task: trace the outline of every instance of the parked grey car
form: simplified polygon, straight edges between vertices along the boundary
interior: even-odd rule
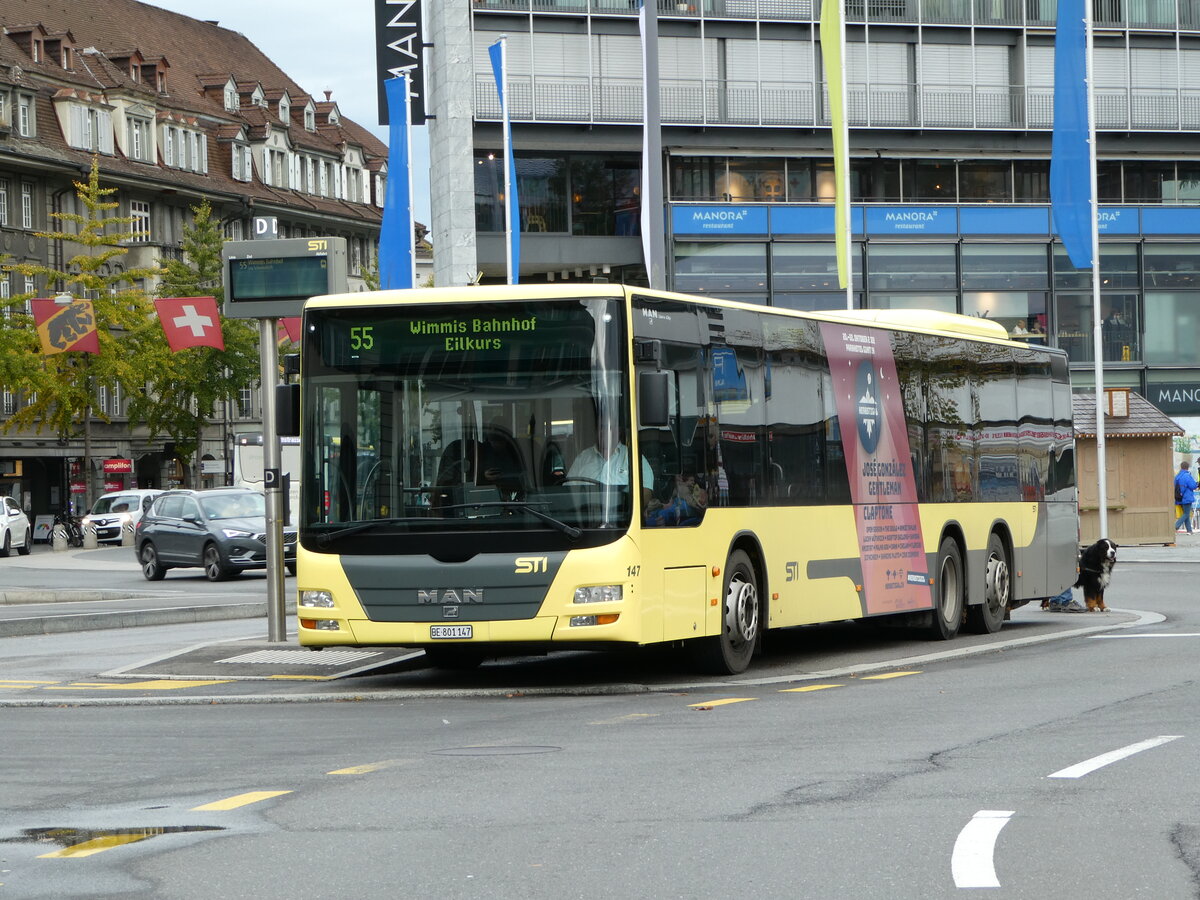
[[[266,532],[265,499],[262,493],[247,488],[219,488],[206,490],[173,490],[160,495],[135,528],[135,548],[144,576],[149,581],[161,580],[169,568],[202,566],[209,581],[224,580],[246,570],[266,568]],[[284,528],[284,559],[289,573],[295,574],[296,531]]]

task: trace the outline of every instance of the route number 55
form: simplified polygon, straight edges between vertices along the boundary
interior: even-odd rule
[[[354,350],[369,350],[373,348],[374,339],[372,334],[373,330],[373,326],[357,326],[350,328],[350,347]]]

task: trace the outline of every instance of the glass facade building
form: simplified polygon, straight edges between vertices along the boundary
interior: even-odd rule
[[[846,57],[851,159],[853,303],[866,308],[928,307],[994,318],[1018,338],[1066,349],[1077,388],[1094,382],[1092,272],[1074,269],[1053,231],[1049,200],[1055,4],[1052,0],[848,0]],[[838,285],[833,237],[834,178],[815,0],[657,0],[664,195],[664,232],[669,288],[798,309],[845,308],[847,292]],[[501,274],[503,216],[497,98],[485,49],[502,33],[508,36],[510,99],[524,247],[548,261],[523,281],[587,278],[602,268],[629,282],[643,279],[640,244],[642,76],[636,5],[622,0],[473,0],[476,203],[481,269]],[[1132,386],[1173,417],[1200,417],[1200,152],[1200,0],[1099,0],[1094,5],[1094,89],[1097,113],[1102,352],[1106,386]]]

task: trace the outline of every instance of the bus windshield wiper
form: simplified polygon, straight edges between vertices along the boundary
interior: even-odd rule
[[[481,502],[446,505],[438,507],[439,510],[460,509],[483,509],[488,508],[515,509],[527,512],[540,520],[549,524],[572,540],[578,540],[583,534],[582,530],[550,515],[523,501],[481,501]]]
[[[426,522],[430,520],[426,517],[392,517],[366,520],[331,531],[324,531],[318,534],[317,540],[318,546],[325,547],[333,540],[373,529],[380,526],[416,522]]]

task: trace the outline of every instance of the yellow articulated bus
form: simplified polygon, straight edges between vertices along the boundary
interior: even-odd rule
[[[1009,340],[1002,327],[987,320],[925,311],[797,312],[611,284],[428,289],[318,297],[305,304],[301,380],[301,486],[297,587],[300,643],[311,647],[397,645],[425,648],[434,664],[466,667],[492,655],[682,642],[707,672],[744,672],[768,629],[879,616],[947,640],[962,628],[994,633],[1014,607],[1059,593],[1075,581],[1078,529],[1068,368],[1062,352]]]

